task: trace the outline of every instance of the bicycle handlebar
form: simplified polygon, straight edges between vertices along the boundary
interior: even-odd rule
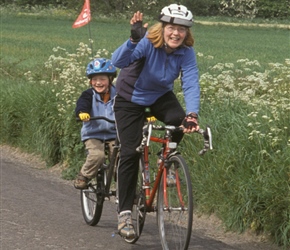
[[[201,128],[197,131],[196,132],[202,135],[204,139],[204,148],[201,150],[200,150],[198,154],[201,155],[205,154],[208,151],[213,149],[212,142],[212,137],[211,130],[209,126],[205,126],[207,127],[205,129],[201,129]],[[152,130],[168,130],[172,132],[175,131],[183,131],[184,128],[170,125],[156,125],[151,123],[152,125]],[[150,133],[151,135],[151,132]]]
[[[208,151],[213,149],[212,142],[212,137],[211,130],[209,126],[205,126],[207,127],[205,129],[201,129],[201,128],[197,131],[196,132],[202,135],[203,135],[204,141],[204,148],[201,150],[200,150],[198,154],[201,155],[205,154]],[[152,127],[150,128],[153,130],[168,130],[173,132],[174,131],[183,131],[183,129],[184,128],[171,125],[156,125],[151,123]],[[107,117],[101,116],[98,116],[94,117],[90,117],[89,121],[90,120],[106,120],[106,121],[111,123],[115,123],[115,120],[108,119]],[[76,118],[77,121],[81,121],[79,117]],[[151,130],[150,133],[151,135]]]
[[[205,130],[201,129],[198,130],[197,133],[202,134],[204,139],[204,147],[201,151],[200,150],[198,154],[201,155],[205,154],[208,150],[212,150],[213,149],[212,142],[212,137],[211,130],[209,126],[208,127],[207,125]]]
[[[104,116],[97,116],[93,117],[90,117],[89,121],[90,120],[105,120],[110,123],[115,123],[115,120],[112,120]],[[77,122],[78,121],[82,121],[81,120],[79,117],[76,117]]]

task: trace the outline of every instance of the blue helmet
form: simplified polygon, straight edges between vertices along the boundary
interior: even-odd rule
[[[116,67],[112,64],[110,60],[105,58],[96,58],[87,65],[86,74],[86,75],[88,78],[92,78],[93,75],[100,74],[106,74],[111,76],[116,77],[117,72]]]

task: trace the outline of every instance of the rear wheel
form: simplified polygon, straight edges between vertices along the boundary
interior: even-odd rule
[[[142,158],[140,158],[139,166],[138,179],[136,190],[136,194],[132,211],[132,221],[136,234],[134,238],[132,239],[125,239],[126,242],[133,244],[138,240],[142,232],[144,226],[146,214],[145,197],[144,191],[143,188],[143,175],[142,175],[144,167],[144,162]]]
[[[182,156],[178,155],[174,155],[169,158],[168,165],[166,168],[166,178],[165,185],[163,180],[165,173],[165,169],[163,173],[158,191],[157,208],[157,217],[159,232],[163,249],[176,249],[183,250],[187,249],[189,244],[192,230],[193,206],[192,187],[188,168]],[[163,191],[166,184],[166,193]]]
[[[81,190],[81,203],[82,211],[85,222],[89,225],[94,226],[98,223],[100,219],[102,214],[104,198],[103,192],[104,188],[103,177],[104,174],[102,169],[100,172],[99,170],[97,177],[90,181],[88,189]]]

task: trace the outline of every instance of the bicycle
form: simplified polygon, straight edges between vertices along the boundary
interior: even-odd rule
[[[140,145],[136,150],[140,153],[139,168],[139,174],[137,186],[136,196],[132,213],[133,224],[136,232],[135,238],[131,239],[124,239],[129,243],[135,243],[141,235],[145,221],[146,214],[152,212],[157,212],[157,221],[161,242],[163,249],[187,249],[189,244],[192,230],[193,208],[192,186],[188,167],[182,155],[176,150],[177,144],[171,140],[173,132],[184,130],[180,127],[168,125],[155,125],[153,121],[149,121],[143,128],[143,138]],[[154,178],[153,182],[149,181],[153,174],[150,174],[149,158],[151,158],[150,153],[150,142],[158,143],[162,145],[161,149],[158,154],[158,159],[157,174]],[[212,139],[210,127],[207,126],[205,130],[200,129],[196,132],[204,136],[204,148],[198,153],[202,155],[212,148]],[[164,131],[164,136],[152,136],[152,130]],[[158,204],[155,207],[154,203]],[[157,199],[155,198],[157,192]]]
[[[135,198],[132,210],[132,220],[136,233],[133,239],[124,238],[125,242],[133,244],[138,240],[142,233],[147,213],[153,212],[157,212],[157,222],[162,245],[163,249],[187,249],[190,241],[193,211],[193,205],[192,188],[189,171],[185,161],[181,154],[176,150],[177,144],[171,141],[172,133],[176,131],[181,131],[183,128],[169,125],[155,125],[153,121],[145,122],[143,130],[143,138],[140,145],[136,150],[140,153],[139,168],[139,173]],[[90,181],[87,189],[81,190],[81,203],[83,216],[87,224],[93,226],[97,225],[101,217],[104,201],[112,196],[117,197],[117,190],[111,188],[112,181],[114,176],[115,185],[117,183],[116,170],[118,165],[120,146],[118,138],[116,138],[113,152],[110,159],[107,157],[103,165],[98,171],[97,176]],[[161,149],[158,154],[158,163],[157,174],[153,182],[150,182],[149,151],[150,141],[162,144]],[[204,139],[204,148],[199,152],[200,156],[212,148],[211,130],[208,126],[205,130],[201,129],[197,132],[203,135]],[[152,130],[164,131],[164,136],[152,136]],[[103,119],[109,122],[115,122],[105,117],[93,117],[90,119]],[[156,194],[157,192],[157,206],[152,205],[155,201]],[[108,148],[105,148],[106,155],[108,155]],[[174,232],[170,234],[170,230],[175,228]]]
[[[119,157],[119,150],[120,148],[119,141],[116,137],[114,144],[112,153],[110,157],[109,146],[107,142],[105,142],[104,152],[105,150],[105,160],[102,166],[98,171],[96,177],[92,179],[88,184],[88,188],[80,191],[82,213],[85,221],[88,225],[93,226],[97,225],[100,220],[102,214],[103,208],[103,204],[105,200],[110,200],[110,197],[114,196],[115,197],[117,196],[116,185],[117,180],[116,177],[116,171],[118,163]],[[115,123],[115,121],[102,116],[95,117],[91,117],[90,120],[105,120],[111,123]],[[115,183],[115,187],[111,185]],[[78,122],[81,120],[77,118]]]

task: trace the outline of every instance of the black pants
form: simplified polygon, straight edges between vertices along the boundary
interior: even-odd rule
[[[140,145],[142,138],[142,130],[145,118],[145,107],[133,103],[126,100],[119,96],[116,95],[114,107],[117,129],[119,139],[121,144],[120,159],[120,164],[118,170],[118,182],[119,204],[118,212],[121,212],[127,210],[132,210],[138,175],[139,158],[139,154],[135,149]],[[173,92],[168,92],[157,100],[154,104],[150,106],[152,115],[153,115],[159,120],[166,124],[171,125],[180,126],[185,116],[185,113]],[[173,134],[173,141],[179,143],[183,136],[183,132]]]

